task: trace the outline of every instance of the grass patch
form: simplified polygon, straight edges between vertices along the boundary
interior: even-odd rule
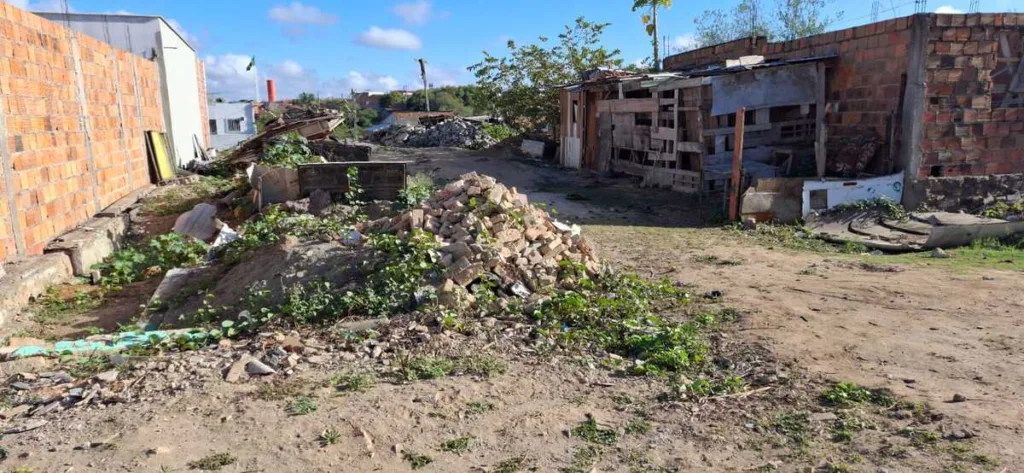
[[[447,358],[423,356],[425,357],[411,357],[403,361],[400,366],[399,375],[406,381],[412,381],[434,379],[442,378],[452,372],[455,365],[453,361]]]
[[[859,248],[850,247],[850,248],[834,245],[824,240],[814,237],[812,232],[803,226],[797,225],[758,223],[757,228],[753,230],[745,230],[741,225],[737,224],[726,227],[726,231],[732,236],[744,240],[753,242],[771,248],[780,247],[794,250],[821,253],[860,253]]]
[[[906,437],[911,440],[911,443],[918,448],[937,443],[941,440],[941,435],[937,432],[925,429],[908,427],[900,430],[899,435]]]
[[[492,468],[493,473],[517,473],[531,468],[531,463],[528,457],[524,456],[517,456],[502,461],[495,465],[493,469]]]
[[[84,313],[99,307],[103,303],[105,294],[101,289],[85,291],[77,290],[69,297],[65,297],[60,287],[55,286],[47,289],[47,292],[36,300],[34,306],[30,309],[34,314],[33,320],[38,323],[44,325],[60,324],[69,321],[73,316]]]
[[[302,396],[292,400],[286,404],[285,409],[288,414],[292,416],[306,415],[317,411],[319,407],[317,403],[310,397],[306,396]]]
[[[261,384],[254,394],[257,399],[265,401],[277,401],[300,396],[306,387],[306,382],[296,379],[275,383]]]
[[[600,457],[602,451],[599,447],[592,445],[586,445],[575,448],[569,467],[562,470],[563,473],[584,473],[589,472]]]
[[[467,403],[465,413],[469,417],[477,416],[496,410],[496,406],[492,403],[484,401],[472,401]]]
[[[724,266],[731,266],[742,265],[741,261],[733,259],[726,259],[710,254],[704,254],[692,257],[694,262],[702,264]]]
[[[452,371],[453,373],[464,374],[486,377],[503,374],[507,371],[507,365],[503,360],[488,356],[468,356],[459,358],[454,361]]]
[[[839,406],[850,406],[868,403],[884,407],[892,407],[897,405],[897,400],[891,392],[885,389],[871,389],[859,386],[854,383],[850,383],[840,382],[830,389],[822,393],[821,397],[823,401],[829,404]]]
[[[420,469],[428,465],[434,461],[431,457],[413,452],[407,452],[402,456],[406,461],[410,463],[411,468],[414,470]]]
[[[810,423],[808,414],[803,412],[780,413],[768,422],[762,422],[762,427],[782,435],[788,439],[789,443],[801,447],[808,445],[810,441],[809,433]]]
[[[229,192],[234,189],[242,186],[245,181],[213,176],[200,176],[198,182],[190,184],[170,186],[164,191],[145,199],[142,204],[141,210],[143,214],[161,216],[177,214],[190,210],[197,204]]]
[[[626,425],[625,429],[625,433],[631,435],[644,435],[650,432],[652,428],[651,422],[641,419],[637,419]]]
[[[190,469],[212,471],[216,471],[226,466],[233,464],[237,461],[235,457],[227,453],[217,453],[202,458],[198,460],[192,461],[187,464]]]
[[[594,417],[588,415],[587,419],[576,427],[572,428],[570,432],[571,436],[580,438],[592,443],[603,445],[613,445],[619,441],[619,433],[612,429],[602,429],[599,425]]]
[[[1024,238],[1013,238],[1001,239],[985,238],[973,241],[970,245],[946,250],[950,258],[933,258],[930,251],[873,257],[875,261],[881,257],[886,263],[903,264],[913,264],[946,269],[956,272],[967,272],[973,269],[993,269],[1015,271],[1024,271]]]
[[[377,379],[375,373],[363,371],[352,371],[335,375],[330,380],[330,384],[340,391],[349,392],[365,392],[376,385]]]
[[[474,437],[466,436],[446,440],[439,446],[442,451],[460,454],[469,450],[471,443],[474,439]]]

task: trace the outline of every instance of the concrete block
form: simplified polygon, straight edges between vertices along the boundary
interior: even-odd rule
[[[105,218],[95,218],[88,221],[80,227],[57,238],[46,247],[45,253],[64,253],[70,259],[74,275],[84,277],[89,276],[92,265],[102,262],[106,257],[110,256],[117,247],[127,227],[127,216]]]
[[[98,213],[96,217],[115,217],[124,214],[137,202],[155,189],[155,185],[148,185],[126,195]]]
[[[3,267],[7,273],[3,278],[0,287],[0,325],[4,324],[8,317],[28,303],[32,297],[36,297],[44,293],[51,286],[72,280],[73,269],[69,257],[63,253],[50,253],[7,264]]]

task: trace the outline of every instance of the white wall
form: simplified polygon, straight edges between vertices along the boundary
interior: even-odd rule
[[[160,38],[162,42],[164,85],[167,92],[167,102],[170,106],[170,131],[179,165],[183,166],[194,160],[198,151],[195,142],[202,143],[203,129],[207,124],[201,122],[200,102],[206,102],[206,97],[200,98],[197,67],[197,59],[195,51],[164,22],[160,21]]]
[[[207,124],[201,122],[200,103],[205,101],[207,97],[199,97],[199,84],[197,76],[196,53],[161,17],[121,15],[44,13],[36,12],[39,16],[61,24],[99,40],[149,59],[153,59],[154,53],[160,66],[165,130],[168,134],[178,162],[182,166],[192,161],[196,154],[196,147],[193,143],[193,135],[202,143],[203,129]]]
[[[233,147],[238,143],[256,134],[255,118],[252,105],[244,102],[234,103],[212,103],[208,104],[209,120],[216,122],[216,133],[211,132],[212,147],[217,150],[222,150]],[[240,132],[230,132],[227,128],[227,122],[234,119],[242,119],[242,127]]]

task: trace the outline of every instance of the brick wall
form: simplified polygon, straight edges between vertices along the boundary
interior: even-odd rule
[[[200,104],[200,112],[202,135],[201,139],[204,140],[202,144],[204,148],[211,148],[211,141],[209,123],[209,118],[206,83],[205,72],[205,66],[201,59],[196,58],[197,65],[196,69],[198,75],[197,79]]]
[[[7,149],[0,149],[0,248],[0,261],[8,261],[19,255],[40,254],[50,240],[86,220],[99,210],[134,190],[150,184],[143,130],[163,129],[158,70],[154,63],[81,34],[74,35],[62,26],[0,2],[0,112],[0,141]]]
[[[921,145],[922,158],[917,178],[1017,173],[1024,173],[1024,95],[1007,92],[1024,54],[1024,14],[969,14],[965,15],[939,15],[930,17],[926,71],[927,87]]]

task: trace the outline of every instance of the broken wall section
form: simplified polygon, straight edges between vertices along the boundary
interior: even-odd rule
[[[10,261],[18,256],[40,254],[51,239],[73,228],[118,199],[150,184],[143,130],[163,130],[159,75],[156,63],[115,48],[5,3],[0,4],[0,178],[0,261]]]

